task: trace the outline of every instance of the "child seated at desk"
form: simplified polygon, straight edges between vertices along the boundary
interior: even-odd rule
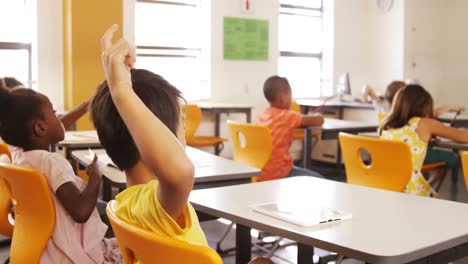
[[[447,166],[437,169],[435,173],[428,177],[428,183],[432,185],[439,180],[449,171],[453,173],[458,173],[458,169],[460,165],[458,156],[455,152],[441,149],[436,149],[432,146],[428,146],[424,162],[424,164],[430,164],[440,162],[446,162]],[[383,101],[376,103],[381,107],[377,109],[385,109],[384,112],[378,113],[384,117],[387,111],[388,112],[393,102],[394,97],[398,91],[407,85],[404,81],[392,81],[387,87],[385,93],[385,97]],[[439,107],[434,108],[433,113],[433,117],[436,118],[445,113],[449,112],[453,112],[464,111],[464,107],[457,105],[444,105]],[[374,93],[371,87],[368,95],[376,101],[381,100],[375,97],[375,91]]]
[[[258,116],[258,123],[268,126],[272,137],[272,141],[273,148],[270,160],[266,163],[258,180],[263,181],[279,179],[289,176],[310,175],[310,176],[323,177],[315,172],[293,166],[293,160],[289,153],[289,149],[292,143],[295,128],[310,126],[321,126],[324,120],[321,114],[303,115],[290,109],[292,101],[292,93],[291,88],[287,79],[279,76],[272,76],[265,81],[263,89],[264,94],[270,105]]]
[[[103,65],[107,80],[98,89],[91,103],[91,116],[102,145],[111,159],[125,174],[128,188],[116,196],[116,213],[123,221],[161,236],[170,237],[200,245],[209,246],[200,225],[196,212],[188,201],[194,182],[194,166],[185,152],[184,116],[181,111],[182,95],[180,91],[160,76],[146,70],[138,69],[130,69],[133,65],[135,57],[134,49],[123,39],[115,43],[110,42],[117,29],[117,25],[114,25],[105,32],[102,42]]]
[[[392,140],[404,141],[411,147],[413,167],[413,174],[410,181],[406,187],[405,192],[423,196],[438,196],[422,175],[421,170],[427,149],[428,143],[433,136],[437,136],[459,142],[468,143],[468,131],[446,126],[433,118],[434,114],[433,101],[432,97],[422,86],[416,85],[407,85],[399,90],[396,95],[392,105],[391,111],[383,121],[380,126],[379,131],[381,138]]]
[[[69,162],[61,155],[49,152],[49,146],[64,139],[64,130],[62,124],[56,116],[51,103],[47,97],[30,89],[23,88],[7,89],[0,87],[0,137],[11,146],[12,163],[18,166],[36,169],[43,174],[50,188],[55,205],[56,221],[54,230],[40,259],[40,263],[117,263],[121,262],[120,252],[114,239],[104,239],[105,234],[108,228],[102,221],[96,209],[97,200],[101,179],[101,174],[96,163],[96,158],[87,168],[89,179],[87,183],[76,176]]]

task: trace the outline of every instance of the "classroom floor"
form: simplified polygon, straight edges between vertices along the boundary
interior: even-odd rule
[[[214,220],[211,221],[200,223],[207,237],[209,245],[214,249],[218,240],[224,232],[227,226],[227,221],[220,221]],[[296,246],[292,245],[287,247],[278,249],[272,259],[275,263],[280,264],[296,263]],[[345,177],[344,172],[336,169],[331,166],[327,167],[322,164],[314,164],[318,167],[314,169],[326,177],[338,181],[344,181]],[[465,189],[465,185],[461,169],[460,171],[458,186],[458,201],[468,203],[468,193]],[[228,235],[227,239],[222,243],[223,249],[233,247],[235,243],[235,234],[233,229]],[[442,186],[440,192],[443,197],[450,197],[450,177],[447,177]],[[9,252],[9,246],[0,243],[0,264],[4,262],[8,256]],[[223,263],[228,264],[235,263],[235,255],[232,253],[223,257]],[[365,263],[352,259],[345,259],[342,263],[349,264]],[[252,252],[253,257],[265,255],[266,254],[261,251],[253,249]],[[316,250],[315,254],[322,256],[327,256],[329,253],[321,250]],[[455,264],[468,264],[468,256],[467,258],[452,263]],[[313,262],[317,263],[319,257],[315,257]],[[0,240],[4,240],[3,239],[0,235]],[[292,241],[284,241],[288,243]]]

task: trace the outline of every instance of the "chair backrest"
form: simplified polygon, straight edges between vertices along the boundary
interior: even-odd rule
[[[388,114],[388,112],[378,112],[378,121],[379,123],[383,121]]]
[[[12,203],[11,193],[10,192],[2,177],[0,177],[0,234],[11,237],[13,233],[13,224],[9,221],[9,217],[10,207]],[[7,145],[3,143],[0,143],[0,155],[7,155],[11,161],[11,154],[9,149]]]
[[[410,180],[412,173],[412,158],[410,148],[405,142],[399,141],[394,141],[348,134],[344,133],[339,133],[339,140],[342,151],[345,164],[346,175],[348,183],[388,190],[393,191],[402,192]],[[366,165],[362,159],[361,154],[365,149],[370,155],[370,164]]]
[[[465,181],[465,185],[468,192],[468,151],[464,151],[463,153],[462,151],[461,157],[463,172],[464,177]]]
[[[223,263],[220,257],[215,251],[208,247],[204,246],[191,244],[183,241],[171,238],[159,236],[149,231],[138,228],[120,219],[115,213],[115,199],[108,203],[106,210],[118,242],[124,263],[133,263],[136,259],[143,263],[162,263],[160,264],[178,263],[213,264]]]
[[[239,123],[230,121],[228,121],[228,125],[232,139],[234,160],[257,168],[262,169],[271,156],[272,150],[272,140],[270,132],[267,126],[254,124]]]
[[[292,101],[291,106],[290,110],[291,108],[291,110],[296,112],[301,113],[300,105],[295,101]]]
[[[10,191],[13,201],[15,213],[15,218],[14,227],[10,252],[10,259],[11,263],[38,263],[41,256],[55,227],[55,206],[50,189],[44,176],[37,170],[21,168],[10,164],[0,163],[0,175],[5,181],[7,187]]]
[[[202,114],[201,110],[198,105],[192,104],[187,104],[182,107],[184,107],[185,115],[185,134],[186,140],[190,140],[191,138],[195,137],[195,133],[201,122],[202,118]]]

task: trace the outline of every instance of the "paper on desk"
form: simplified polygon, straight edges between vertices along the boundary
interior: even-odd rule
[[[65,133],[65,141],[74,141],[93,140],[97,140],[98,138],[96,132],[92,131],[79,131],[75,132],[69,132]]]
[[[108,156],[107,154],[96,154],[91,150],[89,148],[90,153],[85,157],[91,161],[94,159],[94,155],[97,155],[98,159],[97,161],[99,169],[102,171],[106,166],[111,166],[117,168],[117,167]]]

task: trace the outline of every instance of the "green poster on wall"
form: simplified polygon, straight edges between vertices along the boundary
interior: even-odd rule
[[[268,60],[269,35],[268,24],[268,20],[249,19],[229,17],[224,17],[224,59],[229,60]]]

